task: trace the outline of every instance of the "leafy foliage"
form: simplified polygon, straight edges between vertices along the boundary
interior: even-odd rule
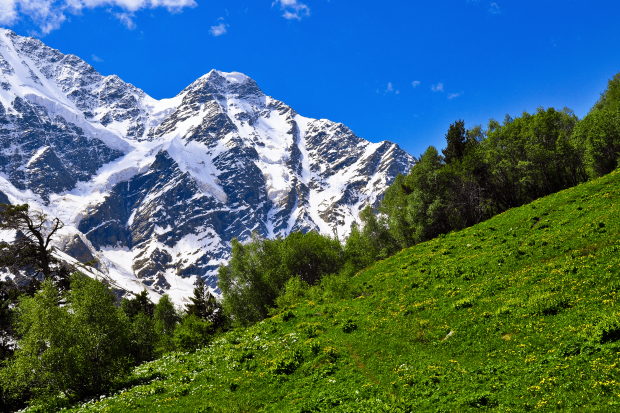
[[[158,339],[157,350],[160,354],[174,350],[173,334],[178,323],[181,319],[181,317],[167,294],[164,294],[159,300],[154,309],[153,321],[154,321],[155,330]]]
[[[123,298],[121,302],[121,308],[124,312],[130,319],[134,319],[137,315],[142,313],[150,318],[154,313],[155,305],[149,300],[148,294],[146,290],[142,290],[139,294],[137,294],[131,299]]]
[[[181,323],[175,328],[173,340],[176,348],[181,351],[188,351],[192,352],[207,345],[211,336],[212,326],[210,322],[202,320],[193,314],[189,314],[188,316],[184,317]]]
[[[123,312],[115,307],[113,294],[103,283],[75,273],[71,278],[71,290],[63,296],[50,279],[44,281],[41,290],[32,297],[21,297],[17,314],[17,327],[21,337],[14,357],[0,373],[0,379],[6,397],[19,398],[29,394],[32,403],[46,403],[51,405],[105,391],[131,367],[131,361],[127,354],[129,330],[129,321]],[[60,307],[59,302],[66,300],[67,305]]]
[[[232,245],[231,258],[227,266],[222,265],[219,270],[219,286],[224,296],[223,307],[226,313],[233,316],[235,322],[242,325],[248,325],[263,320],[268,316],[270,308],[275,306],[277,298],[281,295],[288,280],[296,278],[309,285],[317,283],[324,275],[338,272],[344,264],[343,248],[337,240],[314,232],[294,232],[284,239],[266,240],[255,234],[245,245],[233,238]]]

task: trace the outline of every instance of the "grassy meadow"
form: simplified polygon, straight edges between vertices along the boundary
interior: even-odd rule
[[[502,412],[548,411],[595,412],[620,411],[620,171],[510,210],[480,224],[409,248],[357,274],[344,288],[347,292],[341,300],[317,291],[304,296],[274,316],[248,328],[234,330],[217,337],[209,346],[191,353],[173,353],[137,367],[129,379],[118,385],[118,392],[63,410],[77,412],[472,412],[482,410]]]

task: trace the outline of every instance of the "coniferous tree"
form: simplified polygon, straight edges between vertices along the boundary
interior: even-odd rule
[[[221,304],[210,291],[205,281],[201,277],[193,291],[193,297],[188,298],[193,302],[186,306],[188,315],[192,314],[205,322],[211,323],[211,330],[217,330],[225,327],[226,319]]]
[[[129,318],[133,320],[140,312],[151,318],[153,317],[155,305],[151,302],[145,289],[131,299],[123,298],[121,305],[122,310],[126,313]]]

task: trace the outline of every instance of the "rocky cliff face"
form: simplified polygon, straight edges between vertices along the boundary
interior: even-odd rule
[[[152,293],[169,293],[180,303],[190,292],[197,277],[205,277],[215,289],[217,266],[228,258],[231,238],[247,239],[254,230],[265,237],[286,236],[289,232],[316,230],[344,239],[363,206],[376,203],[398,173],[407,173],[415,160],[392,142],[371,143],[360,138],[343,124],[306,118],[287,105],[264,94],[253,80],[240,73],[209,72],[172,99],[156,100],[115,76],[102,76],[88,64],[74,55],[64,55],[33,38],[20,37],[8,30],[0,32],[0,191],[13,203],[27,202],[63,220],[67,225],[58,246],[79,259],[99,258],[101,271],[132,291],[144,284]]]

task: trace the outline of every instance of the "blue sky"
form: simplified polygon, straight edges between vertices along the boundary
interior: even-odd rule
[[[463,118],[467,126],[486,125],[491,117],[502,121],[506,113],[517,117],[524,109],[532,113],[538,107],[572,108],[580,118],[586,114],[605,87],[608,79],[620,69],[620,1],[582,0],[437,0],[433,1],[255,0],[3,0],[0,5],[0,24],[22,35],[35,34],[50,46],[85,59],[104,75],[116,74],[156,98],[172,97],[208,70],[240,71],[255,79],[264,92],[288,104],[304,116],[329,119],[349,126],[357,135],[374,142],[391,139],[416,157],[430,145],[442,147],[449,124]]]

